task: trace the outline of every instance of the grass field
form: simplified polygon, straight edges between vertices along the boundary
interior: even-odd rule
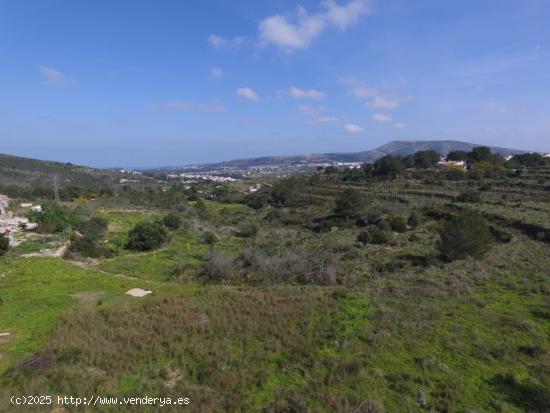
[[[489,222],[512,236],[510,240],[495,243],[485,257],[443,262],[437,256],[438,230],[442,222],[427,215],[422,223],[403,232],[390,231],[387,244],[356,245],[357,235],[365,229],[348,224],[321,232],[311,231],[312,220],[331,212],[333,195],[353,186],[368,194],[370,207],[382,210],[385,216],[408,216],[410,209],[447,214],[467,207],[489,214],[503,214],[527,224],[549,226],[547,203],[525,199],[521,212],[514,214],[515,199],[494,205],[495,191],[487,191],[479,204],[458,203],[453,198],[465,188],[439,186],[436,192],[421,183],[406,189],[401,183],[367,186],[328,183],[305,188],[300,194],[308,199],[306,206],[254,210],[241,204],[204,203],[203,218],[194,211],[195,203],[182,213],[182,228],[170,231],[170,241],[157,251],[135,252],[123,248],[110,258],[21,258],[14,250],[0,260],[0,332],[12,333],[0,345],[0,412],[14,411],[2,401],[12,394],[138,395],[190,397],[189,412],[285,412],[545,412],[550,405],[550,244],[503,219]],[[95,212],[108,221],[108,230],[100,242],[125,242],[126,234],[138,221],[161,219],[165,211],[153,208],[144,210],[103,209]],[[230,274],[224,278],[204,278],[201,271],[214,253],[222,255]],[[307,278],[307,272],[334,268],[334,277],[321,286]],[[155,293],[139,300],[123,293],[136,286]],[[205,231],[216,234],[216,242],[210,246],[200,240]],[[19,246],[19,253],[40,250],[33,242]],[[257,232],[243,234],[243,223],[257,225]],[[128,408],[123,411],[158,411],[153,408]],[[118,411],[99,407],[93,411]]]

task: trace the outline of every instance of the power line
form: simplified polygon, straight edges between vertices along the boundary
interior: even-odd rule
[[[54,195],[55,201],[56,203],[60,203],[59,190],[58,184],[57,177],[58,176],[54,175]]]

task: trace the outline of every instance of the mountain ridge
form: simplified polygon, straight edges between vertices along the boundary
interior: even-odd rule
[[[419,140],[415,141],[393,140],[385,144],[370,150],[355,152],[337,152],[314,154],[267,156],[248,158],[242,158],[213,163],[195,164],[172,168],[165,167],[153,168],[153,170],[183,169],[193,169],[212,170],[230,168],[244,169],[269,165],[283,165],[288,166],[309,163],[330,163],[373,162],[386,155],[405,156],[421,150],[435,150],[444,155],[451,151],[459,150],[470,151],[475,147],[482,146],[487,146],[468,142],[452,140]],[[505,156],[528,152],[524,150],[515,149],[492,146],[488,146],[494,152]]]

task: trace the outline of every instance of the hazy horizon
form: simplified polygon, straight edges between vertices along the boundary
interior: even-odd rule
[[[392,140],[458,140],[479,144],[538,151],[550,151],[550,26],[550,5],[541,0],[476,2],[380,0],[354,0],[251,2],[218,0],[196,3],[166,2],[94,2],[88,4],[63,0],[38,2],[5,2],[0,7],[0,114],[0,153],[100,167],[145,167],[205,163],[262,156],[336,152],[354,152],[372,149]]]
[[[24,157],[40,160],[49,161],[66,162],[78,165],[102,169],[123,168],[141,170],[168,167],[179,167],[197,164],[206,164],[245,159],[267,157],[283,157],[315,155],[334,153],[350,153],[374,150],[386,144],[397,141],[418,142],[422,142],[431,141],[435,142],[444,141],[454,141],[473,144],[478,144],[478,142],[473,142],[465,140],[449,139],[445,140],[427,139],[401,139],[397,140],[390,140],[382,144],[375,147],[362,149],[357,151],[343,152],[330,151],[322,152],[284,153],[261,154],[249,156],[236,156],[231,158],[217,159],[205,162],[190,162],[183,164],[161,164],[139,165],[124,164],[102,165],[97,165],[81,163],[65,159],[45,158],[41,158],[25,154],[7,153],[2,153],[5,155]],[[536,152],[538,151],[530,148],[513,147],[500,147],[504,149],[522,150]],[[487,145],[491,147],[499,147],[498,145]]]

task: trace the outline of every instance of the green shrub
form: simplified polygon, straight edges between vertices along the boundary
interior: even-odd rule
[[[413,228],[415,228],[419,226],[422,222],[423,221],[422,216],[419,212],[415,211],[412,211],[408,219],[408,225]]]
[[[377,224],[383,220],[383,216],[382,212],[378,209],[371,209],[367,212],[366,217],[367,222],[370,226],[372,224],[376,225]]]
[[[357,241],[358,241],[364,244],[384,244],[389,242],[389,238],[387,232],[383,231],[376,227],[372,227],[367,230],[360,232],[357,237]]]
[[[376,227],[382,231],[384,231],[386,232],[391,230],[391,226],[389,222],[386,220],[382,220],[377,223]]]
[[[134,228],[129,231],[128,236],[127,248],[142,251],[150,250],[158,248],[169,239],[165,226],[158,222],[139,222]]]
[[[236,234],[238,236],[247,238],[248,237],[252,237],[256,236],[259,230],[259,229],[258,225],[252,222],[245,222],[240,225]]]
[[[380,177],[388,179],[395,179],[400,176],[405,169],[405,165],[402,159],[398,157],[395,157],[390,155],[386,155],[375,162],[373,168],[374,175]]]
[[[356,217],[362,213],[365,206],[366,201],[364,195],[360,192],[354,189],[346,189],[337,196],[335,203],[335,207],[334,212],[339,215],[347,218],[351,218]]]
[[[375,227],[373,227],[368,229],[371,239],[370,243],[375,244],[385,244],[389,242],[389,237],[386,231],[379,229],[381,228]]]
[[[94,217],[87,221],[84,221],[78,224],[77,229],[80,233],[86,236],[93,238],[99,238],[107,229],[108,224],[106,220],[100,217]]]
[[[389,219],[389,223],[392,231],[398,232],[399,233],[403,233],[407,231],[407,225],[403,217],[399,216],[394,216]]]
[[[246,201],[246,204],[250,207],[257,210],[265,207],[268,205],[269,195],[267,192],[263,191],[259,191],[249,196]]]
[[[175,230],[179,228],[181,224],[181,218],[176,214],[174,213],[170,213],[163,217],[163,222],[166,227],[170,229]]]
[[[100,217],[94,217],[87,221],[84,221],[78,224],[77,229],[80,234],[74,232],[71,237],[71,241],[70,250],[88,257],[97,258],[111,255],[111,251],[106,246],[99,243],[99,239],[107,229],[107,221]]]
[[[370,243],[371,238],[370,235],[369,231],[365,231],[367,230],[360,232],[357,237],[357,241],[362,242],[360,243],[366,244]]]
[[[274,206],[297,206],[300,191],[304,184],[303,180],[296,177],[287,178],[279,180],[273,184],[269,199],[270,204]]]
[[[458,201],[468,203],[477,203],[481,201],[481,197],[478,191],[471,189],[468,190],[460,194],[457,198]]]
[[[211,245],[212,245],[218,241],[218,237],[213,233],[209,231],[206,231],[199,235],[198,240],[200,242],[204,244]]]
[[[206,205],[202,199],[199,199],[196,203],[194,207],[198,215],[201,219],[205,219],[209,218],[209,213],[207,208]]]
[[[4,254],[8,251],[9,247],[9,238],[4,235],[5,234],[0,234],[0,256]]]
[[[78,217],[76,213],[54,203],[45,203],[41,205],[42,211],[29,211],[28,216],[29,220],[38,224],[38,231],[44,233],[57,233],[61,232],[70,226],[76,226],[78,223]]]
[[[453,150],[455,151],[450,151],[447,155],[447,160],[452,161],[457,161],[466,160],[469,154],[465,151],[457,150]]]
[[[463,168],[459,167],[451,167],[444,172],[445,179],[452,181],[460,181],[466,179],[467,175],[466,171]]]
[[[451,261],[457,259],[464,258],[467,256],[480,257],[486,253],[490,248],[494,240],[490,228],[485,220],[479,213],[471,211],[465,211],[451,218],[440,230],[440,234],[441,242],[439,248],[444,259]]]
[[[98,243],[96,238],[87,235],[79,239],[71,242],[71,251],[80,253],[85,256],[93,258],[98,258],[112,255],[111,254],[111,251],[105,246]]]

